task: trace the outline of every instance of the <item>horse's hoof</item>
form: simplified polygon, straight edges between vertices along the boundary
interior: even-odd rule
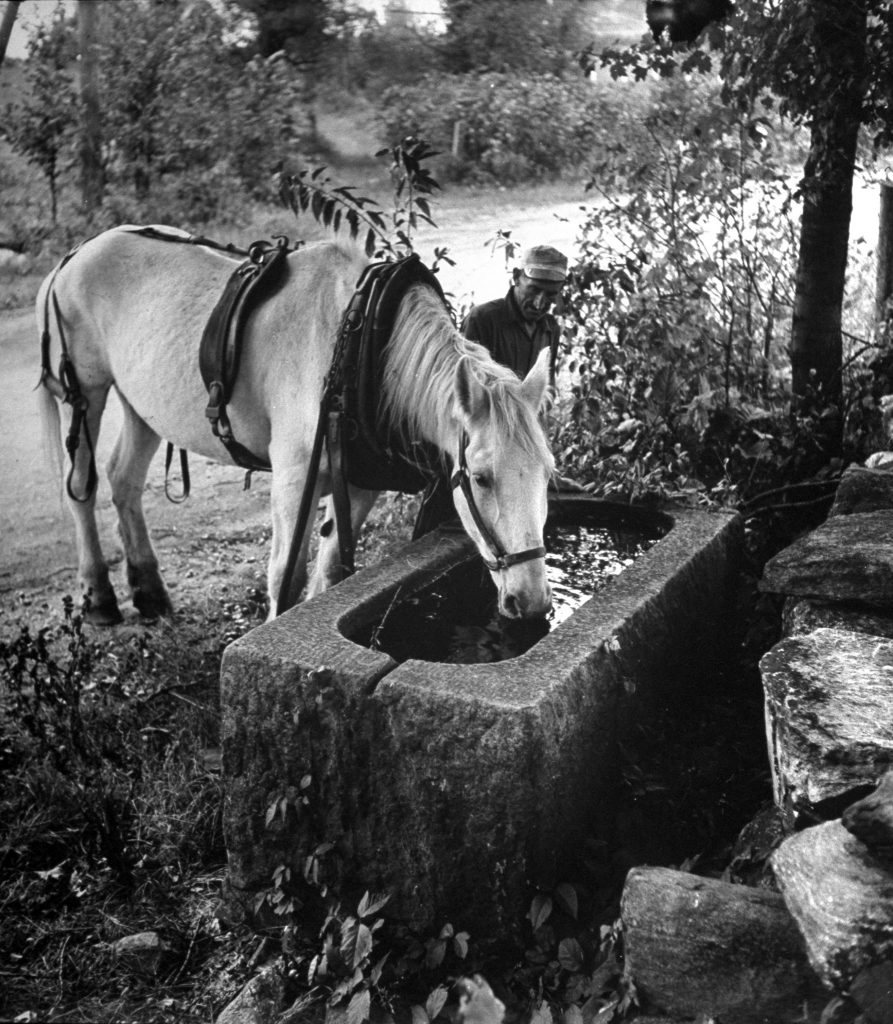
[[[117,626],[124,621],[123,616],[118,606],[116,599],[110,599],[98,604],[89,604],[84,613],[84,620],[91,625],[103,627]]]
[[[156,619],[172,615],[173,607],[166,592],[159,593],[155,592],[133,591],[133,604],[142,617],[148,619]]]

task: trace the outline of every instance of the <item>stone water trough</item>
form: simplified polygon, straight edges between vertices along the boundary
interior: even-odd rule
[[[732,514],[679,510],[651,514],[669,528],[664,537],[523,655],[497,663],[469,665],[395,659],[358,642],[398,599],[479,557],[466,537],[440,529],[236,641],[225,652],[222,667],[223,768],[226,791],[225,829],[229,860],[228,901],[255,919],[275,876],[283,893],[315,863],[345,891],[390,892],[389,913],[420,929],[448,922],[475,930],[504,928],[524,915],[532,885],[549,889],[567,876],[586,837],[612,835],[620,759],[617,747],[634,726],[672,696],[674,682],[693,673],[707,676],[731,607],[741,547],[741,521]],[[592,498],[561,497],[558,515],[569,515]]]

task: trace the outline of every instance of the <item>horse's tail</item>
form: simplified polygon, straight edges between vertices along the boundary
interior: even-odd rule
[[[64,456],[61,437],[61,419],[57,399],[42,382],[37,389],[37,398],[41,424],[42,444],[45,458],[51,470],[56,476],[61,486],[63,481],[64,467]]]
[[[41,377],[36,389],[38,408],[41,424],[42,446],[45,458],[51,470],[62,485],[64,470],[64,457],[61,435],[61,420],[59,405],[63,389],[60,381],[52,372],[50,365],[50,301],[60,264],[46,279],[39,291],[36,305],[37,319],[40,332],[41,354]]]

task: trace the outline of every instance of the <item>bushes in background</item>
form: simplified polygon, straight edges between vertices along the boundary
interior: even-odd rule
[[[629,91],[620,85],[610,93],[580,78],[565,79],[552,75],[530,76],[504,72],[467,75],[429,75],[414,87],[393,87],[384,91],[380,104],[381,133],[386,139],[412,135],[424,137],[437,149],[450,155],[456,135],[458,146],[440,173],[447,179],[508,184],[580,171],[595,152],[615,138],[620,122],[625,118],[624,99]]]

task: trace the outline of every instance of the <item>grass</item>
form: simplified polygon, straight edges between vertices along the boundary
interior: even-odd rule
[[[240,951],[253,943],[250,932],[223,932],[215,915],[225,863],[221,826],[222,794],[217,747],[217,667],[227,634],[227,622],[210,631],[202,615],[184,616],[174,625],[121,630],[98,639],[74,615],[36,627],[23,624],[20,635],[0,641],[0,734],[7,778],[0,801],[0,912],[4,921],[0,949],[3,979],[0,1015],[34,1014],[34,1019],[97,1020],[206,1020],[241,986]],[[157,972],[136,973],[114,953],[114,942],[142,930],[159,932],[166,948]],[[76,685],[65,695],[51,680],[76,678]],[[116,844],[124,864],[108,854]],[[90,667],[77,652],[89,649]],[[78,741],[78,721],[87,729]]]

